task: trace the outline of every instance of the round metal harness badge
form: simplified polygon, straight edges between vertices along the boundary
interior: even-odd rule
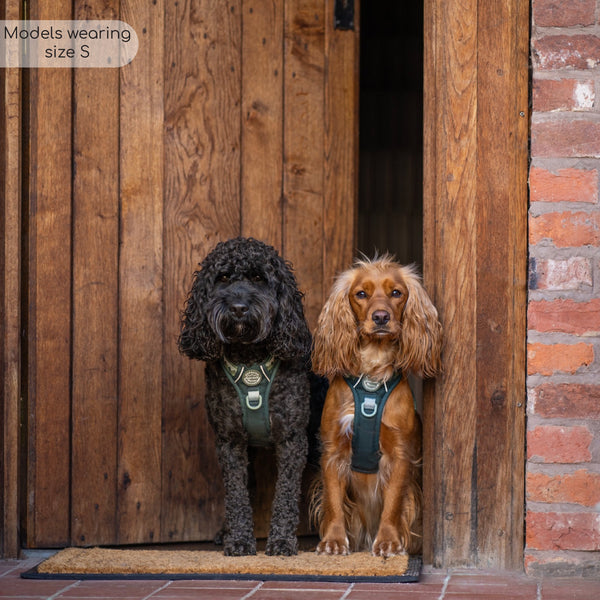
[[[250,369],[245,371],[242,377],[242,380],[244,384],[250,387],[256,386],[260,383],[262,379],[262,375],[260,371],[254,369]]]

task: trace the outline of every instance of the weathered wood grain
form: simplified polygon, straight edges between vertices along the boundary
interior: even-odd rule
[[[241,63],[240,54],[240,3],[229,4],[227,10],[217,1],[198,6],[188,4],[166,6],[165,24],[166,46],[165,62],[169,65],[165,80],[165,211],[164,244],[165,316],[163,403],[163,517],[161,538],[166,541],[212,538],[222,524],[222,486],[212,434],[205,413],[203,364],[180,355],[176,347],[180,315],[198,263],[218,240],[238,235],[240,228],[239,180],[240,174],[239,120]]]
[[[439,531],[434,541],[434,551],[440,553],[439,540],[443,539],[448,551],[468,563],[472,559],[470,502],[473,492],[472,453],[475,430],[475,382],[473,371],[476,361],[475,334],[475,295],[476,255],[475,250],[476,212],[475,162],[476,156],[476,23],[471,20],[476,3],[472,1],[459,5],[441,4],[435,19],[439,37],[444,36],[447,45],[436,45],[436,65],[428,65],[434,72],[426,72],[425,90],[439,94],[438,102],[445,110],[425,115],[425,129],[434,128],[437,132],[435,147],[427,150],[424,170],[435,169],[435,187],[430,198],[425,199],[426,207],[435,214],[435,231],[426,231],[424,237],[436,236],[435,245],[430,242],[428,250],[434,252],[425,258],[425,263],[434,273],[434,281],[429,284],[442,318],[446,340],[444,356],[445,372],[437,381],[435,422],[430,423],[443,445],[435,448],[432,461],[437,462],[433,477],[439,489],[434,506],[437,512],[432,516]],[[458,38],[449,33],[456,27],[462,28],[463,35]]]
[[[70,414],[71,312],[71,98],[72,72],[67,69],[40,69],[27,72],[29,92],[28,104],[30,141],[27,162],[29,170],[27,206],[29,224],[27,250],[29,284],[28,291],[27,391],[28,395],[28,499],[26,513],[26,536],[30,546],[59,546],[69,542],[69,487],[70,465],[69,440]],[[70,18],[72,3],[61,0],[51,5],[36,2],[30,5],[30,19]]]
[[[493,7],[479,2],[478,53],[478,142],[477,183],[478,187],[477,276],[477,429],[476,440],[477,462],[477,542],[478,564],[483,567],[518,567],[522,562],[522,549],[517,540],[523,540],[524,450],[525,360],[525,305],[527,241],[526,207],[527,133],[520,113],[527,110],[527,66],[526,37],[527,10],[523,10],[524,3],[510,3]]]
[[[20,166],[21,150],[21,128],[22,120],[20,74],[18,69],[1,69],[0,74],[0,176],[2,201],[0,205],[0,274],[0,303],[2,316],[0,320],[0,363],[2,367],[0,378],[1,390],[0,411],[2,415],[2,427],[0,431],[0,460],[3,478],[0,482],[0,556],[14,558],[18,555],[20,541],[18,535],[19,447],[21,380],[21,334],[20,330],[21,308],[20,292],[21,280],[21,170]],[[0,6],[1,19],[19,19],[19,6],[3,2]]]
[[[452,4],[432,0],[425,2],[425,152],[424,224],[426,284],[439,310],[445,330],[444,373],[425,393],[425,557],[438,566],[466,565],[518,569],[522,560],[522,537],[514,518],[523,507],[520,455],[524,444],[521,407],[524,390],[525,356],[523,352],[524,328],[524,248],[514,249],[526,240],[526,163],[523,151],[527,138],[517,106],[527,94],[527,60],[523,61],[527,12],[516,0],[507,4],[502,14],[476,0]]]
[[[132,62],[121,69],[120,122],[120,195],[119,336],[118,511],[118,543],[136,543],[156,541],[160,535],[161,491],[163,344],[163,96],[164,3],[160,0],[150,3],[134,0],[122,0],[121,5],[121,18],[135,29],[139,38],[139,52]]]
[[[283,252],[283,211],[282,196],[283,174],[283,126],[284,70],[283,62],[284,0],[266,1],[262,0],[242,2],[241,61],[242,71],[241,88],[241,235],[257,238],[274,246],[279,252]],[[253,507],[255,536],[264,538],[268,536],[273,496],[275,491],[276,467],[272,452],[258,450],[252,453]]]
[[[116,69],[79,69],[74,71],[73,108],[73,331],[71,469],[71,543],[82,545],[117,543],[116,521],[118,392],[117,385],[119,206],[118,173],[119,169],[119,73]],[[115,0],[111,2],[90,2],[76,7],[75,19],[118,19],[119,3]]]
[[[242,48],[241,173],[242,234],[262,240],[282,250],[283,110],[284,85],[283,54],[284,0],[264,1],[250,1],[243,2],[242,15]]]
[[[358,92],[359,80],[357,68],[359,61],[360,3],[355,1],[355,30],[334,30],[334,0],[329,0],[326,4],[326,62],[324,98],[325,106],[324,181],[324,238],[322,304],[326,298],[336,274],[350,266],[355,250],[357,223],[358,171],[358,127],[359,123],[358,102],[359,96]]]
[[[283,186],[284,208],[283,231],[283,249],[285,257],[293,263],[300,286],[305,293],[305,311],[309,325],[314,326],[322,305],[323,291],[323,279],[321,267],[323,262],[324,192],[324,173],[323,168],[325,135],[324,128],[325,6],[318,0],[286,1],[285,14],[284,41],[285,94],[284,103],[284,177]]]

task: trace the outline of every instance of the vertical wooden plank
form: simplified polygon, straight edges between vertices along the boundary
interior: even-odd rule
[[[17,557],[19,548],[18,529],[18,467],[20,419],[19,406],[21,391],[20,379],[21,357],[21,336],[20,332],[21,300],[20,294],[21,280],[21,172],[20,164],[21,140],[21,96],[20,73],[18,69],[1,69],[0,74],[0,186],[2,199],[0,211],[0,239],[4,241],[0,247],[0,304],[1,308],[0,333],[0,363],[2,367],[0,409],[2,416],[2,427],[0,431],[0,470],[2,477],[0,484],[0,557],[7,558]],[[0,8],[2,19],[19,19],[19,7],[2,2]]]
[[[219,240],[240,235],[240,146],[241,10],[239,1],[225,3],[214,0],[198,4],[167,4],[165,22],[165,123],[164,297],[165,305],[163,437],[163,519],[161,536],[164,541],[211,539],[222,525],[222,486],[212,433],[205,413],[203,364],[179,355],[176,344],[180,315],[197,265]]]
[[[426,559],[443,568],[462,565],[514,569],[522,566],[525,330],[527,124],[520,113],[527,110],[527,83],[528,7],[516,0],[504,4],[500,12],[481,2],[464,2],[459,6],[433,0],[426,2],[425,103],[425,245],[426,282],[440,313],[445,328],[444,373],[426,392],[425,427]]]
[[[119,284],[119,383],[118,468],[119,487],[118,498],[118,539],[120,543],[138,543],[158,540],[160,533],[161,499],[161,434],[163,355],[163,95],[164,3],[160,0],[150,3],[139,0],[122,0],[121,5],[121,18],[136,30],[139,40],[139,49],[136,58],[121,70],[120,123],[120,194],[121,202]]]
[[[509,484],[510,506],[505,556],[503,567],[511,570],[524,569],[524,538],[526,426],[527,304],[528,250],[528,205],[529,145],[529,97],[530,19],[530,3],[513,0],[511,7],[513,22],[513,49],[510,72],[512,76],[504,89],[510,91],[514,99],[509,118],[518,123],[511,126],[514,133],[514,158],[511,168],[512,202],[508,244],[512,251],[509,257],[506,282],[512,290],[512,298],[507,307],[512,330],[512,353],[506,366],[510,371],[508,401],[513,403],[512,421],[507,424],[507,434],[511,439],[508,446],[513,467]]]
[[[74,173],[73,188],[73,336],[71,530],[73,544],[116,544],[117,438],[117,335],[118,301],[119,189],[119,74],[118,69],[76,69],[74,73],[74,109],[73,132]],[[119,19],[119,2],[76,2],[75,19]]]
[[[426,95],[435,94],[435,100],[426,100],[424,170],[432,180],[425,189],[426,222],[431,229],[425,229],[425,238],[432,236],[424,246],[428,290],[439,310],[445,333],[444,374],[436,379],[434,414],[426,410],[426,463],[433,466],[435,492],[433,510],[428,516],[429,522],[437,524],[432,545],[425,545],[434,564],[472,564],[476,550],[472,533],[477,514],[472,511],[472,497],[476,492],[474,445],[475,435],[475,379],[472,374],[476,364],[475,330],[476,324],[475,288],[476,276],[476,102],[477,0],[466,0],[460,3],[430,2],[426,3],[426,27],[432,28],[431,18],[435,21],[435,38],[425,31],[425,40],[434,46],[425,53]],[[427,131],[431,128],[445,134],[434,136]],[[432,483],[426,474],[427,487],[431,491]],[[431,492],[427,491],[426,504],[431,501]]]
[[[423,0],[423,34],[424,38],[423,55],[423,208],[423,283],[434,303],[438,306],[439,293],[436,287],[436,262],[437,235],[436,216],[437,172],[435,168],[437,153],[437,117],[438,95],[437,82],[438,48],[435,42],[439,35],[438,30],[439,16],[438,3],[433,0]],[[440,554],[436,552],[435,547],[442,538],[442,521],[439,517],[441,500],[439,482],[442,476],[441,461],[436,459],[437,450],[441,444],[437,426],[439,419],[436,400],[436,382],[432,380],[423,383],[423,559],[430,564],[440,563]]]
[[[27,368],[28,372],[28,466],[26,530],[27,546],[61,546],[69,543],[70,410],[71,318],[71,97],[72,71],[68,69],[40,69],[28,71],[29,83],[29,123],[30,143],[28,155],[29,180],[28,215],[28,260],[29,264]],[[71,14],[71,1],[60,0],[51,4],[40,2],[30,2],[29,19],[68,19]]]
[[[334,30],[334,0],[327,0],[326,5],[326,48],[325,103],[325,155],[324,196],[325,212],[324,221],[323,293],[327,295],[336,274],[350,265],[355,250],[356,238],[358,183],[358,112],[360,5],[358,0],[354,2],[355,11],[354,30]]]
[[[242,5],[241,57],[242,61],[241,160],[241,227],[242,235],[260,239],[282,251],[283,237],[282,225],[283,215],[282,191],[283,173],[283,108],[284,86],[283,54],[284,0],[243,0]],[[268,534],[275,483],[274,475],[276,468],[272,453],[258,450],[251,459],[256,486],[253,492],[254,532],[257,537],[266,538]]]
[[[525,297],[527,265],[526,207],[527,137],[521,129],[526,119],[518,115],[527,112],[527,82],[523,80],[527,70],[526,32],[522,31],[528,19],[525,3],[511,2],[492,8],[486,2],[478,2],[478,141],[477,181],[478,185],[477,278],[477,490],[476,505],[478,566],[518,568],[522,563],[523,516],[524,472],[525,349]]]
[[[242,118],[241,141],[242,145],[241,168],[242,234],[262,240],[282,250],[282,205],[281,201],[283,173],[283,44],[284,0],[244,0],[242,10]]]
[[[319,0],[288,0],[285,5],[284,54],[285,84],[284,109],[284,201],[283,250],[285,257],[293,263],[301,289],[305,292],[305,311],[309,325],[314,326],[323,302],[323,282],[322,269],[315,269],[315,265],[323,265],[324,187],[324,79],[325,57],[325,4]]]

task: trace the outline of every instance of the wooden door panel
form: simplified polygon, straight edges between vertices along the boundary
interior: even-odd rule
[[[203,364],[183,358],[177,349],[180,313],[191,284],[191,275],[204,255],[220,240],[240,234],[240,88],[241,54],[240,2],[228,3],[232,10],[217,8],[215,2],[202,3],[166,4],[165,25],[165,100],[164,133],[165,138],[164,313],[165,332],[164,339],[162,473],[162,541],[211,539],[222,524],[222,487],[211,430],[207,421],[202,398],[204,383]]]
[[[203,406],[203,367],[178,353],[179,316],[198,263],[217,242],[237,235],[254,236],[275,245],[295,267],[310,322],[314,323],[335,270],[351,261],[356,190],[352,168],[356,150],[356,97],[356,69],[343,61],[356,56],[358,31],[333,31],[331,0],[232,2],[144,2],[140,0],[78,1],[42,10],[40,1],[30,3],[30,18],[68,18],[71,14],[88,19],[119,18],[135,28],[140,42],[137,57],[122,69],[40,70],[27,73],[29,140],[27,160],[28,236],[28,439],[26,543],[27,547],[210,540],[222,524],[222,486],[212,437]],[[258,531],[265,532],[266,507],[257,514]]]
[[[283,184],[284,70],[284,0],[276,0],[271,2],[252,3],[244,6],[242,14],[241,82],[242,90],[241,145],[241,231],[243,236],[250,236],[266,241],[279,250],[283,248],[282,220],[283,216],[282,189]]]
[[[69,543],[69,496],[70,458],[69,453],[70,403],[71,313],[71,98],[72,72],[66,69],[54,72],[40,69],[28,72],[29,107],[27,124],[30,135],[25,157],[29,165],[46,164],[47,168],[32,170],[27,189],[28,236],[26,242],[29,280],[27,304],[28,347],[27,362],[28,426],[27,485],[35,500],[35,508],[26,515],[27,538],[49,546]],[[52,4],[31,8],[31,19],[70,18],[72,3],[61,0]]]
[[[118,170],[119,126],[119,71],[106,69],[99,73],[89,69],[73,71],[73,102],[77,109],[73,113],[73,200],[72,205],[73,233],[73,289],[72,340],[73,348],[86,350],[72,353],[71,438],[71,537],[83,545],[98,539],[116,539],[117,420],[118,412],[117,393],[118,277],[119,199],[118,180],[112,175]],[[113,19],[118,10],[118,1],[90,4],[77,7],[76,19]]]
[[[19,450],[22,439],[22,431],[20,419],[22,391],[21,382],[22,360],[21,350],[23,305],[21,296],[23,243],[21,239],[23,214],[21,182],[21,165],[23,145],[22,130],[22,87],[20,69],[1,69],[0,74],[0,191],[2,199],[0,203],[0,304],[0,359],[3,369],[0,378],[0,412],[2,419],[0,430],[0,461],[2,476],[0,491],[0,557],[17,558],[20,545],[19,534]],[[19,4],[2,2],[0,6],[0,15],[3,20],[18,20],[20,15]]]

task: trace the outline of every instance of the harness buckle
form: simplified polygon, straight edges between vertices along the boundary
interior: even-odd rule
[[[251,410],[258,410],[262,406],[263,398],[258,390],[252,390],[248,392],[246,399],[246,406]]]
[[[365,397],[365,398],[361,405],[361,412],[364,417],[369,418],[374,417],[377,413],[377,406],[376,399],[372,397]]]

